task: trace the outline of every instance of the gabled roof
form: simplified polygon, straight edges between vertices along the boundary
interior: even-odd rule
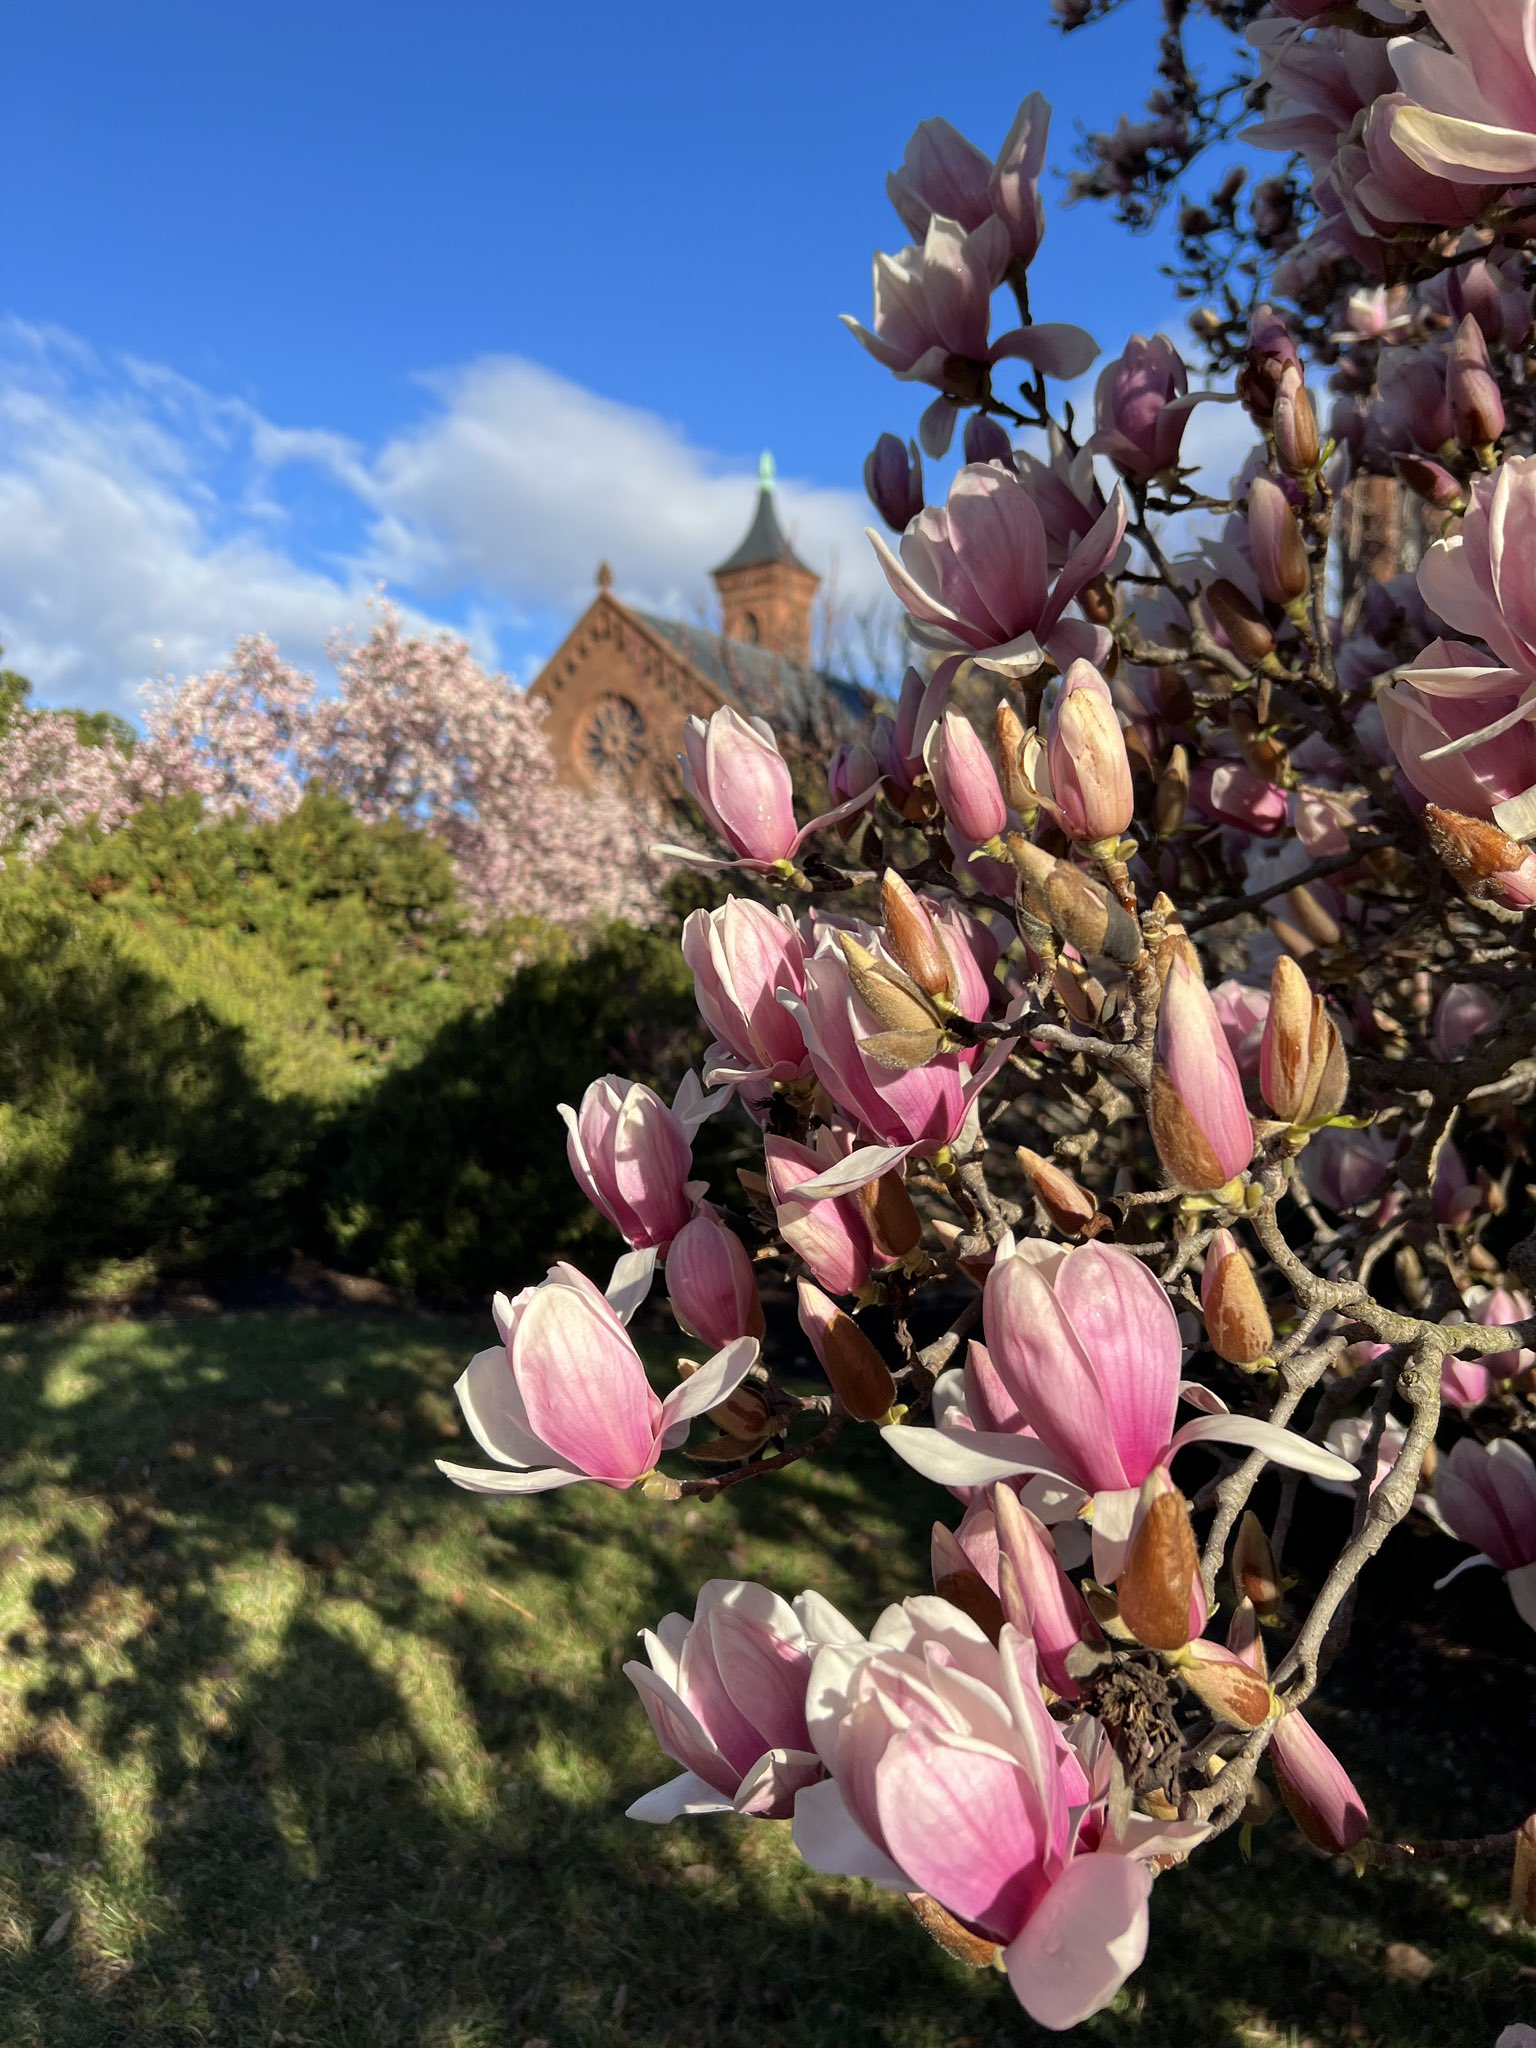
[[[710,573],[716,578],[734,571],[778,563],[797,569],[808,575],[815,575],[795,554],[778,521],[772,456],[764,452],[759,465],[759,491],[753,519],[746,535],[734,553]]]
[[[752,716],[786,719],[794,730],[814,731],[829,713],[834,724],[861,724],[868,716],[874,700],[856,684],[809,667],[759,645],[730,639],[712,629],[625,607],[646,628],[670,646],[729,701],[738,704]]]

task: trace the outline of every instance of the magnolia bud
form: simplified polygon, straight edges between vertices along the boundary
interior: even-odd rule
[[[1271,603],[1282,607],[1305,594],[1310,586],[1310,565],[1300,524],[1283,489],[1271,477],[1259,476],[1251,482],[1246,505],[1250,555],[1262,594]]]
[[[865,462],[864,479],[869,498],[882,519],[893,531],[900,533],[922,512],[924,505],[922,461],[915,441],[904,444],[895,435],[883,432]]]
[[[1307,477],[1315,472],[1319,461],[1320,445],[1314,409],[1299,368],[1290,367],[1283,372],[1275,395],[1272,422],[1276,459],[1287,474],[1297,478]]]
[[[1278,1612],[1282,1595],[1277,1564],[1268,1538],[1256,1515],[1246,1509],[1239,1525],[1232,1558],[1232,1576],[1239,1599],[1249,1601],[1262,1619],[1273,1619]]]
[[[1201,1303],[1212,1348],[1230,1364],[1248,1366],[1269,1354],[1273,1341],[1272,1323],[1249,1261],[1230,1230],[1222,1228],[1214,1234],[1207,1249],[1201,1283]]]
[[[853,1198],[867,1225],[879,1263],[895,1263],[907,1257],[921,1243],[923,1224],[899,1171],[892,1170],[857,1190]]]
[[[1267,305],[1259,308],[1253,317],[1246,359],[1237,376],[1237,395],[1252,418],[1266,425],[1272,417],[1275,396],[1282,378],[1288,369],[1299,369],[1299,354],[1282,319]]]
[[[1404,454],[1394,457],[1394,466],[1399,477],[1408,487],[1438,510],[1459,514],[1465,507],[1465,488],[1459,480],[1441,464],[1429,458],[1413,454]]]
[[[882,879],[882,900],[887,946],[898,964],[924,994],[931,998],[949,998],[953,992],[950,963],[924,904],[893,869],[887,869]]]
[[[1217,579],[1204,588],[1203,598],[1238,658],[1251,667],[1259,665],[1274,653],[1274,636],[1267,623],[1242,591],[1227,579]]]
[[[1016,1156],[1029,1179],[1034,1192],[1054,1227],[1064,1235],[1078,1237],[1088,1234],[1095,1223],[1103,1221],[1094,1197],[1052,1161],[1024,1147],[1019,1147]]]
[[[1212,1001],[1196,970],[1173,948],[1159,1003],[1152,1076],[1147,1098],[1148,1121],[1159,1158],[1172,1180],[1192,1191],[1219,1189],[1248,1166],[1253,1154],[1253,1135],[1237,1068]]]
[[[1108,891],[1066,861],[1054,861],[1044,891],[1049,923],[1061,936],[1087,958],[1106,958],[1129,966],[1142,951],[1141,935],[1134,920]]]
[[[1190,1601],[1198,1568],[1198,1557],[1187,1503],[1162,1467],[1156,1467],[1141,1488],[1141,1513],[1116,1584],[1119,1616],[1137,1640],[1148,1648],[1165,1651],[1180,1650],[1190,1639]]]
[[[884,965],[846,933],[837,934],[855,992],[890,1033],[903,1035],[934,1032],[940,1020],[930,1001],[903,974]]]
[[[999,1639],[1005,1618],[1000,1598],[978,1571],[953,1532],[936,1522],[933,1526],[931,1542],[931,1570],[936,1594],[961,1610],[977,1623],[994,1643]]]
[[[1286,892],[1286,902],[1295,925],[1312,947],[1327,949],[1337,945],[1343,930],[1319,895],[1307,885],[1299,885]]]
[[[1269,1005],[1260,1045],[1259,1084],[1263,1098],[1275,1115],[1290,1123],[1299,1120],[1306,1103],[1314,1006],[1314,998],[1303,971],[1284,953],[1276,961],[1272,973]]]
[[[954,828],[975,846],[987,845],[1007,828],[1006,806],[995,769],[978,734],[963,715],[951,707],[933,727],[925,749],[927,763],[944,810]]]
[[[1190,1643],[1184,1655],[1177,1660],[1177,1675],[1213,1714],[1231,1726],[1250,1729],[1263,1726],[1273,1711],[1275,1701],[1266,1680],[1234,1653],[1214,1641],[1203,1639]]]
[[[1462,880],[1484,880],[1518,871],[1530,856],[1527,848],[1490,822],[1432,804],[1427,804],[1424,816],[1426,832],[1438,856],[1453,875]]]
[[[1014,450],[1009,435],[999,421],[985,413],[976,413],[967,420],[962,439],[964,462],[970,464],[1000,461],[1012,467]]]
[[[1478,322],[1469,314],[1460,322],[1447,356],[1446,392],[1455,426],[1456,437],[1463,447],[1478,452],[1492,447],[1505,432],[1506,416],[1500,389],[1491,369],[1486,339]]]
[[[1167,765],[1159,779],[1154,797],[1153,816],[1155,832],[1159,838],[1170,838],[1183,822],[1188,805],[1190,786],[1190,766],[1188,753],[1184,745],[1176,745],[1171,751]]]
[[[1063,688],[1048,721],[1046,749],[1053,811],[1070,838],[1083,843],[1120,839],[1132,820],[1134,805],[1131,776],[1123,732],[1108,685],[1093,664],[1079,659],[1068,667]]]
[[[877,1349],[850,1316],[809,1281],[798,1281],[799,1321],[809,1339],[839,1401],[853,1420],[875,1422],[887,1414],[897,1398],[894,1379]]]
[[[1000,778],[1007,804],[1014,811],[1024,816],[1032,814],[1038,808],[1038,798],[1032,783],[1022,767],[1023,751],[1028,735],[1026,729],[1011,705],[1000,701],[995,713],[995,743],[1000,765]]]

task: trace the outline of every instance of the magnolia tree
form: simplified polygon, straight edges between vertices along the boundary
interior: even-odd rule
[[[153,685],[145,692],[145,738],[129,748],[110,733],[92,745],[72,713],[19,710],[0,732],[0,830],[30,860],[44,856],[63,833],[92,819],[110,831],[144,802],[194,793],[211,815],[271,820],[293,810],[310,783],[339,794],[367,821],[408,818],[442,841],[456,866],[461,896],[477,920],[523,915],[569,926],[616,917],[651,924],[663,913],[662,887],[672,865],[649,848],[658,820],[618,789],[586,794],[559,785],[542,725],[544,710],[504,676],[484,670],[462,639],[407,635],[393,606],[383,605],[366,640],[332,642],[340,689],[326,696],[264,636],[241,640],[229,668]]]
[[[1091,432],[1052,393],[1097,353],[1079,329],[1031,317],[1047,107],[1030,97],[994,160],[940,120],[919,127],[889,188],[913,245],[877,259],[869,354],[931,397],[919,433],[930,458],[962,430],[964,459],[942,505],[926,505],[918,444],[882,438],[867,483],[894,540],[873,543],[907,618],[914,658],[893,713],[829,764],[831,809],[802,825],[773,733],[724,709],[685,733],[685,769],[735,892],[681,935],[713,1046],[673,1103],[610,1075],[564,1112],[573,1173],[629,1246],[606,1289],[567,1265],[495,1307],[498,1342],[472,1359],[456,1391],[486,1464],[443,1467],[458,1485],[505,1496],[594,1482],[661,1502],[710,1498],[822,1452],[844,1428],[872,1429],[934,1488],[931,1583],[878,1617],[844,1617],[818,1593],[712,1578],[627,1669],[675,1777],[630,1809],[643,1822],[714,1812],[786,1821],[807,1864],[899,1891],[952,1952],[1003,1969],[1030,2016],[1064,2029],[1102,2008],[1143,1958],[1154,1879],[1281,1801],[1312,1844],[1363,1862],[1432,1851],[1378,1840],[1349,1771],[1308,1717],[1347,1632],[1362,1571],[1412,1515],[1428,1516],[1507,1582],[1511,1633],[1536,1624],[1536,1470],[1531,1455],[1536,1239],[1511,1170],[1536,1073],[1529,911],[1536,893],[1536,472],[1526,380],[1536,208],[1536,0],[1431,0],[1415,8],[1281,0],[1256,24],[1267,142],[1298,152],[1288,266],[1310,309],[1257,302],[1218,386],[1200,394],[1173,342],[1134,336],[1101,373]],[[1419,499],[1393,498],[1418,573],[1356,590],[1335,545],[1369,467],[1405,475]],[[1197,404],[1240,404],[1254,445],[1228,500],[1197,494],[1179,455]],[[753,1121],[762,1156],[731,1211],[691,1177],[697,1125],[732,1102]],[[659,1398],[625,1326],[657,1273],[699,1356]],[[1313,1482],[1348,1498],[1349,1530],[1329,1570],[1289,1593],[1287,1542]],[[786,1387],[765,1339],[758,1275],[787,1275],[826,1390]],[[1507,1834],[1434,1849],[1505,1857],[1521,1912],[1536,1918],[1536,1821],[1513,1781]],[[1327,334],[1349,432],[1318,428],[1320,374],[1296,335]],[[1181,555],[1192,512],[1210,515],[1207,543]],[[986,731],[961,712],[988,692]],[[996,333],[1000,286],[1017,316]]]

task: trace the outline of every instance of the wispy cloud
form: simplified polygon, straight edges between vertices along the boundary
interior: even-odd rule
[[[132,710],[145,677],[209,666],[244,632],[268,632],[302,665],[322,666],[327,635],[361,619],[371,590],[383,579],[413,614],[455,624],[483,654],[528,675],[590,591],[598,559],[612,562],[621,594],[689,615],[708,602],[707,567],[733,547],[750,512],[754,465],[715,457],[654,414],[617,404],[519,358],[489,358],[427,380],[424,412],[372,450],[328,429],[274,424],[242,400],[211,392],[164,366],[101,357],[69,335],[13,323],[0,329],[0,637],[46,698]],[[861,532],[866,515],[859,496],[785,481],[783,514],[800,550],[856,603],[875,595],[879,582]]]

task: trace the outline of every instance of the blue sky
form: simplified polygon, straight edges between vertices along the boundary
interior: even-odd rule
[[[881,428],[912,432],[923,397],[880,372],[837,323],[843,310],[868,318],[870,254],[905,239],[882,188],[916,120],[942,111],[990,150],[1032,87],[1055,101],[1052,161],[1069,164],[1076,124],[1109,125],[1147,78],[1154,10],[1136,4],[1109,26],[1061,39],[1042,0],[973,6],[974,54],[942,58],[955,36],[929,6],[579,7],[274,1],[254,11],[159,0],[139,10],[64,1],[20,13],[7,31],[7,195],[0,254],[0,638],[46,699],[131,707],[146,674],[207,665],[241,632],[266,629],[308,664],[383,578],[413,613],[468,630],[482,652],[527,679],[584,599],[598,558],[612,559],[621,592],[689,614],[707,601],[703,573],[746,524],[758,448],[772,446],[801,546],[858,603],[875,589],[862,537],[861,459]],[[1034,287],[1037,317],[1076,317],[1113,350],[1128,330],[1176,321],[1157,238],[1127,240],[1099,208],[1054,208]]]

